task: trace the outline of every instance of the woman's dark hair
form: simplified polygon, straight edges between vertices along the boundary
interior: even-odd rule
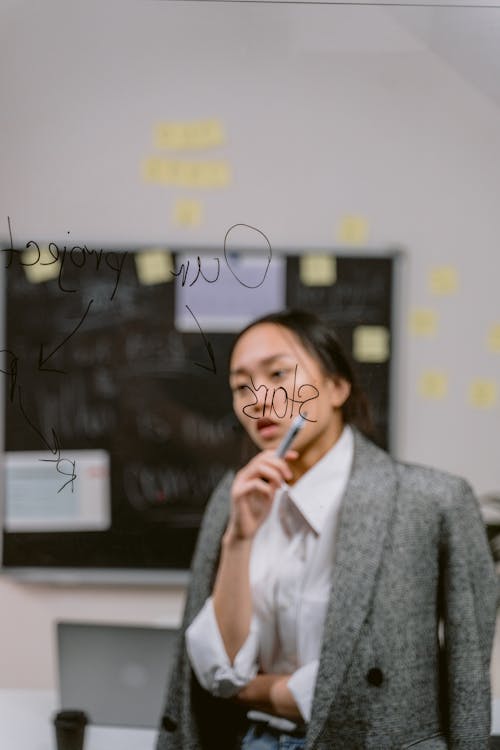
[[[313,313],[304,310],[292,309],[287,309],[260,317],[249,324],[239,333],[233,342],[230,353],[231,358],[236,343],[242,335],[255,326],[266,323],[272,323],[283,327],[294,333],[308,352],[313,355],[320,364],[327,375],[341,377],[351,385],[350,395],[341,408],[344,421],[355,426],[368,436],[372,437],[375,433],[368,400],[360,386],[349,359],[332,327]]]

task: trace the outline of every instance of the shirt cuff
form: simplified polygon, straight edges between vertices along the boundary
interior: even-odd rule
[[[319,660],[317,659],[301,667],[295,671],[287,681],[287,686],[293,695],[298,708],[305,722],[310,722],[312,705],[319,664]]]
[[[200,611],[187,629],[185,634],[186,646],[190,662],[201,686],[216,696],[225,698],[233,696],[251,680],[257,673],[257,658],[259,643],[257,618],[252,617],[249,634],[231,664],[222,639],[215,615],[212,597],[209,597]]]

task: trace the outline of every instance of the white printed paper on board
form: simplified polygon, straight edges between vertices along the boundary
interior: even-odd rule
[[[4,457],[5,475],[5,507],[4,528],[10,532],[84,531],[104,530],[110,528],[110,470],[108,452],[101,450],[62,451],[58,460],[51,460],[50,452],[35,452],[31,451],[7,452]]]
[[[274,257],[271,262],[268,256],[258,255],[228,254],[229,264],[224,257],[205,255],[198,260],[198,256],[190,254],[179,254],[176,258],[175,299],[175,327],[182,332],[199,332],[199,326],[205,332],[238,332],[255,318],[285,308],[286,290],[286,259]]]

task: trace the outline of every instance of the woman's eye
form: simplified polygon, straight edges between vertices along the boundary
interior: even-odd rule
[[[271,377],[275,379],[279,379],[285,376],[287,372],[288,371],[284,369],[280,369],[272,372]]]
[[[248,386],[247,384],[235,384],[232,389],[234,393],[242,393],[247,390]]]

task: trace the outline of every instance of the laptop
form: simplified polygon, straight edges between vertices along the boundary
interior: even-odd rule
[[[167,686],[173,666],[174,653],[178,635],[178,629],[164,627],[64,622],[58,622],[57,627],[57,641],[60,707],[84,710],[88,714],[90,723],[100,725],[158,728]]]

